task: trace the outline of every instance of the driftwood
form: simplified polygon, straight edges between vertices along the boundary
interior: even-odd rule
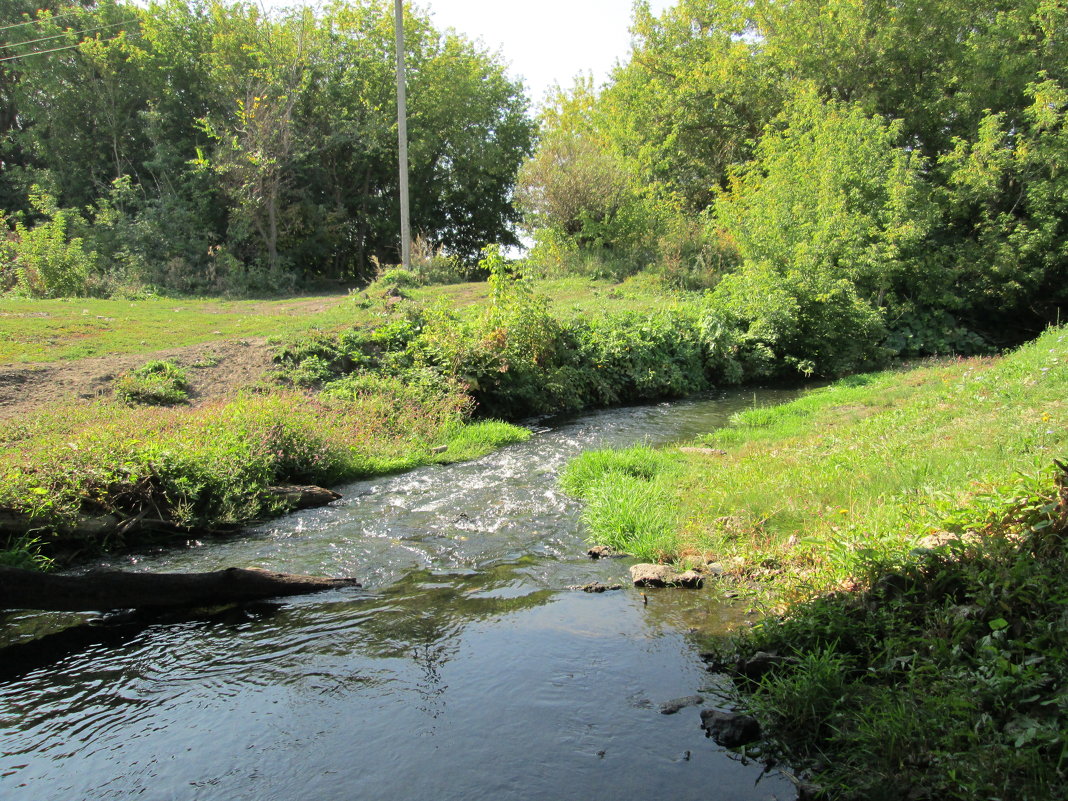
[[[132,573],[120,571],[96,571],[81,575],[59,575],[0,566],[0,609],[30,609],[56,611],[101,611],[115,609],[151,609],[213,605],[235,603],[302,594],[343,587],[360,587],[359,583],[352,578],[330,578],[277,573],[253,569],[232,568],[208,573],[179,574],[155,573]]]
[[[6,508],[0,508],[0,537],[16,538],[24,536],[32,536],[50,531],[58,531],[69,537],[96,539],[102,539],[115,535],[124,536],[135,532],[146,531],[182,534],[204,531],[211,533],[222,533],[210,529],[192,528],[161,517],[159,510],[153,509],[156,514],[149,515],[150,506],[145,505],[138,514],[119,513],[79,514],[74,520],[62,521],[32,516],[26,513]],[[265,494],[281,501],[286,510],[301,510],[320,507],[342,497],[338,492],[312,485],[284,485],[265,488]],[[235,528],[229,525],[223,531]]]

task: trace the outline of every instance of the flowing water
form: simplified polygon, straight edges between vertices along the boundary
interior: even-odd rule
[[[110,564],[137,570],[202,571],[237,565],[300,573],[357,576],[365,586],[197,617],[76,628],[46,637],[39,631],[68,622],[72,616],[24,615],[9,618],[0,635],[18,646],[0,651],[0,797],[8,801],[103,799],[336,800],[361,799],[615,799],[625,796],[752,801],[793,796],[788,782],[717,748],[699,727],[699,707],[662,715],[660,704],[701,691],[707,706],[717,703],[714,681],[697,656],[699,642],[743,620],[748,610],[722,605],[708,591],[647,591],[648,602],[633,588],[593,595],[567,588],[590,582],[625,583],[627,560],[587,560],[579,506],[556,489],[557,474],[568,459],[589,448],[684,441],[718,426],[740,408],[788,399],[792,391],[748,391],[708,399],[617,409],[550,421],[530,440],[471,463],[430,467],[342,487],[343,500],[329,507],[293,514],[228,540],[115,559]]]

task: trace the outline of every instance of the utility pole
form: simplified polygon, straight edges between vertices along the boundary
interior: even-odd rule
[[[403,23],[403,0],[395,0],[396,64],[399,162],[400,219],[401,251],[403,268],[410,269],[411,253],[411,238],[409,210],[408,159],[408,149],[406,115],[405,59]]]

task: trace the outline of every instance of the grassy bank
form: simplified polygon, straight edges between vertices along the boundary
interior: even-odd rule
[[[38,551],[93,552],[126,546],[160,533],[225,530],[285,512],[291,501],[270,489],[280,485],[309,484],[326,486],[423,465],[476,458],[500,446],[530,437],[528,430],[496,421],[468,422],[469,400],[462,392],[412,387],[386,380],[351,384],[317,396],[282,390],[195,408],[131,408],[112,403],[46,409],[33,416],[0,422],[0,509],[33,529],[25,536],[11,538],[1,562],[26,564]]]
[[[703,436],[691,452],[636,450],[587,453],[568,466],[563,487],[586,500],[591,539],[649,558],[716,563],[731,587],[752,587],[780,613],[734,643],[744,661],[760,649],[784,656],[759,680],[737,675],[742,700],[765,723],[769,753],[792,762],[834,798],[1047,798],[1063,781],[1068,742],[1068,643],[1064,476],[1054,461],[1068,454],[1068,333],[1056,328],[1007,357],[946,361],[905,371],[858,376],[810,393],[792,404],[740,413],[731,427]]]
[[[635,540],[638,555],[665,560],[712,557],[739,576],[776,579],[776,586],[803,592],[830,588],[864,573],[866,563],[876,564],[936,533],[960,528],[953,523],[957,509],[999,503],[1020,473],[1036,477],[1052,468],[1052,460],[1068,451],[1068,348],[1064,331],[1057,328],[1013,354],[1000,358],[943,361],[909,370],[850,377],[786,405],[743,412],[727,428],[704,435],[689,452],[653,452],[646,449],[587,453],[571,464],[563,481],[574,494],[590,499],[587,516],[593,540],[618,530],[620,547]],[[645,496],[644,515],[670,531],[649,548],[639,545],[647,536],[640,525],[624,526],[610,512],[635,494]]]
[[[103,355],[142,353],[215,341],[268,337],[293,340],[310,331],[331,332],[364,325],[376,326],[381,308],[358,295],[338,295],[265,300],[220,300],[200,298],[148,297],[134,300],[77,298],[69,299],[35,299],[0,296],[0,364],[74,360]],[[643,310],[655,307],[661,298],[655,286],[644,286],[637,280],[621,286],[607,281],[570,278],[534,282],[538,292],[548,298],[556,315],[585,314],[599,310]],[[491,291],[486,281],[458,284],[410,287],[406,291],[416,303],[430,305],[438,302],[455,309],[485,305]]]

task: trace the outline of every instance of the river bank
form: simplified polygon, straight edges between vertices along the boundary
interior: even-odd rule
[[[521,419],[529,415],[688,395],[714,386],[711,356],[700,341],[698,305],[694,296],[668,296],[647,287],[606,288],[594,282],[546,282],[562,294],[553,303],[493,253],[487,259],[490,283],[437,289],[404,287],[394,271],[363,292],[319,312],[336,325],[325,330],[305,328],[274,343],[273,368],[258,380],[215,401],[190,396],[191,373],[216,367],[209,358],[187,365],[156,359],[113,378],[113,395],[92,404],[45,405],[0,421],[0,533],[8,536],[0,558],[9,564],[46,565],[50,553],[77,554],[138,545],[158,535],[190,536],[242,526],[294,508],[292,485],[327,485],[429,464],[472,458],[529,435],[519,428],[487,418]],[[135,328],[145,331],[160,326],[160,304],[152,303]],[[129,337],[108,333],[115,347],[125,347]],[[274,305],[269,314],[284,318],[290,307]],[[245,329],[260,331],[266,323],[236,322]],[[581,317],[585,302],[595,305],[599,313]],[[203,320],[191,328],[203,336]]]
[[[1063,613],[1067,503],[1063,458],[1068,451],[1068,348],[1064,329],[1051,329],[1034,342],[1000,358],[947,361],[903,372],[855,376],[780,407],[741,412],[728,427],[697,437],[689,451],[634,448],[586,453],[563,473],[562,486],[587,500],[584,515],[593,540],[651,558],[696,563],[720,578],[721,592],[749,596],[773,613],[751,632],[720,648],[713,661],[735,680],[737,704],[753,713],[763,724],[762,753],[804,771],[825,797],[849,799],[1048,798],[1064,783],[1068,630]]]

